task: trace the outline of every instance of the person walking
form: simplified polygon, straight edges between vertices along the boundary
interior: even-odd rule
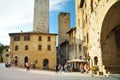
[[[26,70],[29,71],[30,71],[30,63],[26,62]]]
[[[57,64],[55,68],[57,74],[58,70],[59,72],[58,66]]]
[[[62,67],[60,63],[58,66],[58,69],[61,75]]]
[[[80,65],[80,72],[83,73],[84,71],[84,67],[82,63]]]

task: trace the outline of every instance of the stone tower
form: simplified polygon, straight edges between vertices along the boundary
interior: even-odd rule
[[[49,33],[49,0],[35,0],[34,9],[34,17],[33,30],[34,32],[38,32]]]
[[[62,12],[60,14],[59,12],[58,19],[58,28],[59,26],[58,31],[58,35],[59,33],[58,40],[58,45],[59,45],[65,41],[66,40],[68,40],[68,34],[65,33],[70,29],[70,13]]]

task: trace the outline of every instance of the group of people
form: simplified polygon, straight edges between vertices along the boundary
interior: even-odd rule
[[[56,72],[60,72],[61,74],[62,71],[69,72],[70,71],[70,67],[67,62],[63,67],[61,64],[56,65]]]
[[[60,63],[59,65],[56,65],[56,72],[60,72],[60,74],[62,70],[63,72],[63,67]]]
[[[90,70],[90,66],[87,64],[80,63],[78,69],[77,67],[73,67],[71,66],[67,63],[63,66],[60,64],[56,65],[56,72],[60,72],[61,74],[61,71],[69,72],[72,71],[77,71],[78,73],[78,71],[82,73],[86,72],[87,74]]]
[[[79,69],[81,73],[85,73],[84,72],[88,73],[90,70],[90,66],[87,64],[82,65],[84,64],[82,63],[81,62]]]

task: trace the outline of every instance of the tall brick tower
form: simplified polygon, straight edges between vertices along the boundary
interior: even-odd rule
[[[70,13],[62,12],[60,12],[58,16],[58,32],[59,36],[58,37],[58,45],[59,45],[66,40],[68,40],[68,34],[65,33],[70,29]]]
[[[33,30],[34,32],[38,32],[49,33],[49,0],[35,0],[34,9],[34,17]]]

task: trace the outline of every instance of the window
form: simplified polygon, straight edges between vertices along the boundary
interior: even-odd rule
[[[87,43],[89,43],[89,36],[87,32]]]
[[[81,45],[79,45],[79,51],[81,51]]]
[[[25,45],[25,50],[28,50],[28,45]]]
[[[20,36],[18,35],[16,36],[14,36],[14,41],[20,41]]]
[[[40,35],[38,38],[38,41],[42,41],[42,37]]]
[[[38,50],[42,50],[42,46],[40,44],[38,47]]]
[[[91,14],[93,11],[93,0],[91,0]]]
[[[18,50],[18,46],[16,44],[15,49],[16,50]]]
[[[84,0],[81,0],[80,4],[80,8],[83,8]]]
[[[87,22],[87,14],[86,16],[86,24]]]
[[[49,35],[48,37],[48,41],[51,41],[51,37]]]
[[[80,28],[80,19],[78,19],[78,25]]]
[[[8,49],[6,49],[6,52],[8,52]]]
[[[30,36],[28,35],[26,36],[24,36],[24,41],[30,41]]]
[[[79,56],[79,59],[82,59],[82,56]]]
[[[51,46],[49,44],[48,46],[48,50],[51,50]]]
[[[9,57],[9,54],[6,54],[6,57]]]

